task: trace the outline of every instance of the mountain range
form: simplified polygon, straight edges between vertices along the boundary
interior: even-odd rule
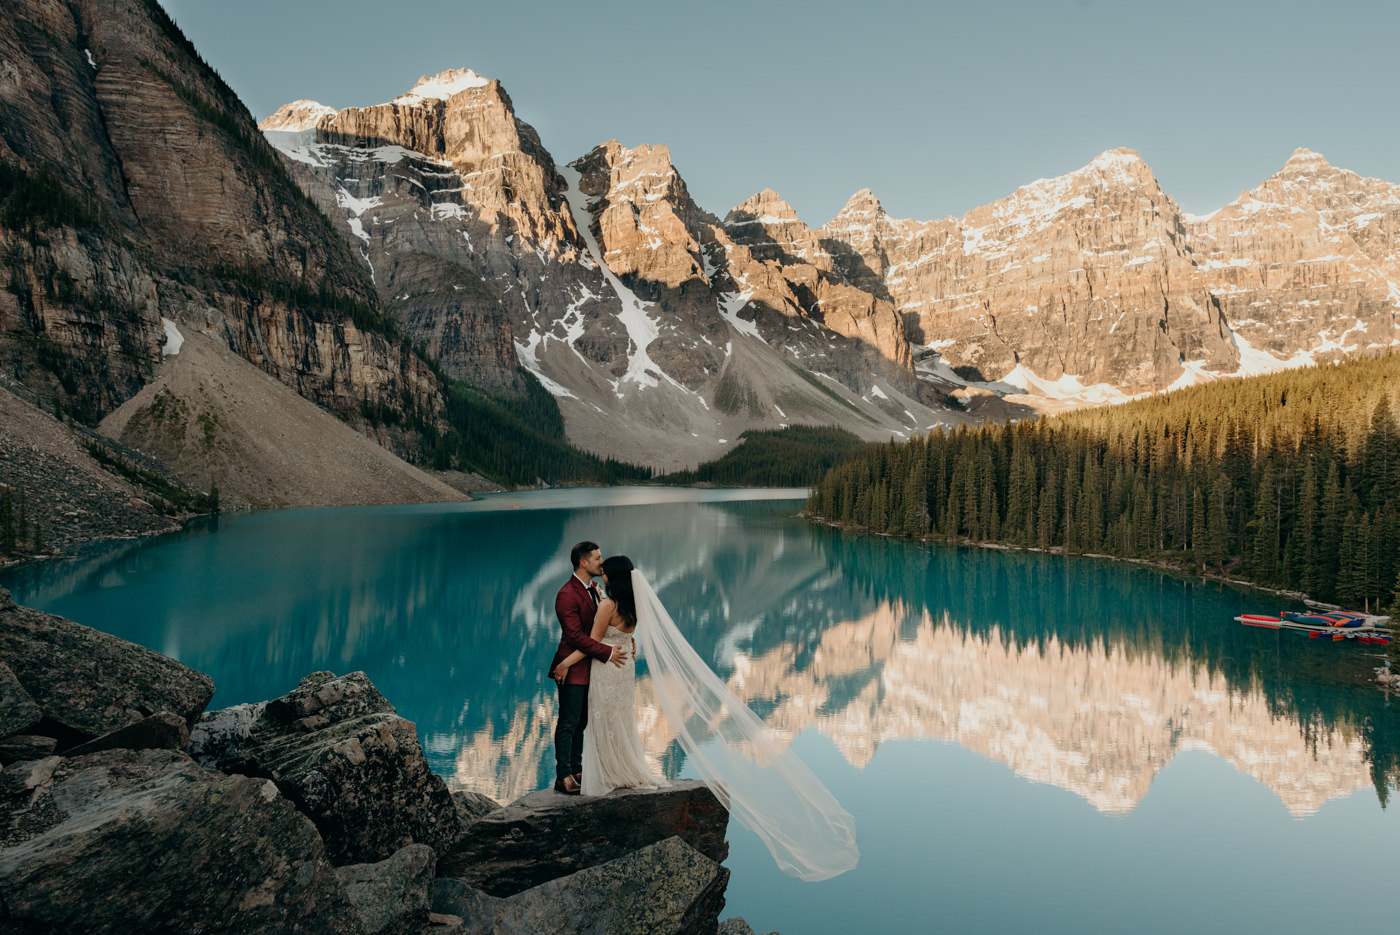
[[[339,111],[308,100],[284,105],[260,126],[293,165],[296,178],[356,240],[388,312],[467,376],[502,375],[516,359],[556,395],[575,440],[651,463],[693,462],[747,428],[836,419],[867,436],[907,434],[958,421],[970,401],[990,394],[1039,408],[1113,401],[1229,375],[1246,375],[1388,348],[1400,340],[1400,187],[1333,167],[1321,155],[1298,149],[1276,174],[1208,217],[1181,212],[1137,152],[1111,149],[1068,176],[1039,180],[961,217],[924,222],[891,218],[868,189],[855,194],[837,216],[819,228],[809,227],[775,191],[764,189],[719,218],[694,203],[665,146],[626,147],[613,140],[561,166],[517,116],[502,85],[461,68],[425,78],[393,102]],[[450,316],[425,312],[432,300],[412,282],[428,259],[475,273],[498,303],[494,331],[454,344],[443,329]]]
[[[605,143],[565,164],[556,160],[498,82],[461,68],[426,77],[389,103],[337,109],[306,100],[285,105],[260,125],[153,0],[17,0],[0,33],[0,392],[123,446],[200,488],[216,483],[229,503],[299,504],[317,485],[326,451],[352,451],[356,432],[407,460],[455,467],[462,450],[443,443],[490,427],[459,402],[467,395],[526,415],[556,404],[569,443],[598,455],[660,469],[690,467],[733,448],[744,431],[796,424],[835,424],[874,440],[986,419],[1005,419],[1390,348],[1400,339],[1400,189],[1299,150],[1271,178],[1205,218],[1182,213],[1136,152],[1112,149],[1069,175],[1036,181],[960,217],[924,222],[891,218],[871,191],[857,192],[834,219],[813,229],[774,190],[761,191],[720,217],[695,203],[666,146]],[[450,496],[436,481],[373,459],[336,455],[355,464],[316,503]],[[235,417],[250,404],[292,412],[298,395],[328,414],[314,431]],[[270,485],[248,477],[277,469],[284,482]],[[200,357],[177,367],[183,339]]]

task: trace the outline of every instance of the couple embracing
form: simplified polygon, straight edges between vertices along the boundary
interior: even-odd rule
[[[691,647],[639,569],[625,555],[603,559],[598,543],[585,540],[570,550],[573,573],[556,596],[555,610],[563,633],[549,673],[558,686],[558,720],[555,731],[556,791],[566,794],[605,795],[617,788],[661,788],[669,783],[650,771],[638,733],[634,700],[635,659],[641,653],[653,681],[658,705],[690,767],[738,821],[757,833],[784,872],[806,880],[823,880],[853,868],[858,859],[853,820],[778,734],[761,721],[725,684]],[[605,585],[601,591],[591,580],[601,574]]]

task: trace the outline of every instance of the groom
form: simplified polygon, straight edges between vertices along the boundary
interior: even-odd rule
[[[602,573],[602,555],[597,542],[585,541],[573,546],[570,555],[573,573],[556,595],[555,612],[562,629],[561,639],[550,666],[551,674],[565,657],[575,650],[602,661],[621,666],[628,655],[624,649],[609,646],[592,639],[590,635],[597,607],[603,596],[591,579]],[[555,791],[576,796],[580,792],[584,733],[587,722],[587,701],[591,665],[586,663],[570,666],[564,681],[557,682],[559,699],[557,724],[554,734],[556,773]]]

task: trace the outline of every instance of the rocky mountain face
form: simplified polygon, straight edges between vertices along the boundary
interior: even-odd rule
[[[382,321],[368,269],[296,186],[237,98],[199,57],[154,0],[17,0],[0,20],[0,246],[7,267],[0,291],[0,366],[19,393],[92,425],[151,380],[167,335],[162,319],[207,332],[293,390],[356,424],[366,400],[404,417],[412,411],[430,417],[442,404],[439,380]],[[406,453],[418,444],[411,431],[381,431],[379,440]]]
[[[886,438],[964,415],[922,403],[902,329],[892,307],[849,295],[831,272],[754,253],[721,221],[694,204],[665,147],[600,146],[566,167],[556,164],[498,82],[458,69],[421,79],[411,91],[385,104],[336,110],[305,100],[286,105],[260,125],[309,195],[343,221],[342,232],[359,252],[385,307],[398,324],[455,375],[510,393],[515,361],[534,374],[559,402],[572,441],[590,451],[663,467],[683,467],[716,457],[748,428],[773,428],[792,423],[843,423],[870,438]]]
[[[284,106],[257,130],[233,93],[207,66],[153,0],[20,0],[0,26],[0,376],[24,398],[93,426],[153,381],[170,334],[199,331],[401,455],[422,455],[449,411],[440,371],[491,394],[530,397],[534,377],[557,399],[571,442],[596,453],[662,468],[688,467],[721,454],[747,429],[836,423],[874,440],[978,418],[1012,417],[1052,396],[1067,404],[1108,401],[1230,374],[1244,374],[1393,346],[1400,303],[1400,190],[1300,150],[1273,178],[1206,218],[1183,214],[1134,151],[1113,149],[1072,174],[1035,182],[961,217],[925,222],[891,218],[870,191],[858,192],[826,226],[810,228],[776,192],[763,190],[719,218],[694,202],[666,147],[602,144],[567,165],[556,163],[500,84],[463,68],[424,78],[392,102],[339,110],[306,100]]]
[[[858,192],[829,224],[810,228],[777,193],[766,188],[718,219],[694,202],[666,147],[605,143],[567,165],[557,165],[497,82],[461,69],[421,79],[414,89],[387,104],[338,111],[309,100],[288,104],[261,125],[306,190],[329,210],[335,206],[394,319],[456,373],[508,390],[514,358],[559,399],[571,437],[589,449],[662,466],[713,457],[743,430],[801,422],[843,424],[868,437],[889,437],[967,418],[964,407],[949,411],[947,393],[972,406],[976,394],[1073,404],[1110,401],[1230,374],[1244,374],[1392,345],[1400,299],[1395,242],[1400,199],[1396,186],[1333,168],[1317,155],[1299,151],[1277,175],[1206,219],[1184,214],[1133,150],[1110,150],[1068,176],[1037,181],[959,218],[922,222],[891,218],[869,190]],[[1011,415],[996,407],[978,417]]]
[[[1187,231],[1197,251],[1200,275],[1239,340],[1276,357],[1310,360],[1377,350],[1395,344],[1397,313],[1400,309],[1400,187],[1333,167],[1320,155],[1300,148],[1278,173],[1208,217],[1188,220]]]
[[[1395,216],[1400,207],[1400,187],[1330,167],[1322,157],[1300,149],[1274,177],[1205,219],[1181,213],[1136,152],[1121,149],[1103,153],[1087,166],[1066,176],[1035,182],[959,218],[923,223],[890,219],[868,192],[859,193],[823,231],[857,255],[871,275],[858,280],[873,293],[884,287],[902,313],[911,341],[931,349],[954,373],[929,365],[929,376],[1003,382],[1002,390],[1025,388],[1050,395],[1073,395],[1094,384],[1103,391],[1094,399],[1156,391],[1220,375],[1246,374],[1395,344],[1400,285],[1395,269]]]

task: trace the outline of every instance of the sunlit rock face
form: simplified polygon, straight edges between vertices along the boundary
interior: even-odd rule
[[[865,767],[887,740],[950,741],[1009,766],[1018,776],[1071,791],[1105,814],[1129,812],[1143,799],[1156,775],[1181,751],[1206,751],[1271,789],[1295,817],[1314,813],[1326,800],[1373,786],[1361,739],[1349,725],[1308,728],[1277,712],[1260,690],[1241,691],[1204,664],[1170,662],[1150,652],[1096,642],[1075,647],[1052,637],[1041,645],[1019,645],[996,629],[979,636],[946,618],[936,621],[923,614],[911,631],[905,609],[885,603],[864,618],[829,627],[807,664],[798,667],[792,645],[785,644],[756,656],[736,655],[728,687],[751,706],[768,712],[764,721],[788,739],[812,728],[831,739],[854,767]],[[487,729],[469,738],[440,738],[441,747],[458,749],[451,783],[507,801],[538,786],[538,767],[552,750],[553,704],[520,704],[504,736]],[[645,750],[655,769],[675,760],[674,735],[659,712],[650,678],[642,677],[637,685],[637,715]],[[864,684],[848,700],[835,704],[833,697],[855,682]]]
[[[1135,151],[1117,148],[1064,176],[1036,181],[960,217],[922,223],[889,218],[870,192],[859,192],[824,231],[823,248],[844,265],[867,290],[885,289],[903,315],[911,342],[935,350],[943,367],[926,367],[932,378],[996,381],[1046,396],[1100,403],[1225,375],[1248,375],[1388,347],[1396,342],[1400,295],[1396,245],[1400,188],[1333,167],[1317,154],[1300,149],[1275,176],[1203,219],[1182,213]]]
[[[1017,382],[1019,367],[1050,383],[1070,375],[1087,385],[1107,384],[1127,394],[1159,389],[1180,377],[1182,356],[1207,361],[1214,369],[1233,370],[1237,360],[1226,327],[1204,289],[1192,282],[1193,265],[1179,210],[1135,151],[1121,149],[1103,153],[1086,167],[1064,176],[1032,182],[1007,197],[975,209],[960,218],[923,223],[891,220],[869,193],[859,193],[826,229],[834,239],[844,239],[893,298],[915,343],[938,348],[946,362],[966,379]]]
[[[681,461],[725,445],[743,429],[840,422],[873,439],[958,420],[938,404],[944,391],[1029,397],[1039,408],[1100,404],[1225,376],[1257,374],[1396,344],[1400,296],[1400,196],[1395,185],[1331,167],[1321,156],[1300,149],[1277,174],[1212,215],[1198,219],[1181,211],[1137,152],[1114,148],[1067,175],[1037,180],[959,217],[924,222],[891,218],[871,191],[861,190],[822,227],[810,227],[772,188],[760,191],[719,218],[695,204],[666,146],[604,143],[568,165],[557,165],[497,82],[457,69],[424,79],[389,104],[335,111],[311,101],[292,102],[263,124],[271,139],[321,183],[318,199],[344,213],[386,305],[451,370],[486,385],[511,389],[515,358],[561,400],[571,434],[586,447],[674,450]],[[316,195],[317,183],[299,166],[299,178]],[[431,286],[451,271],[452,292]]]
[[[411,91],[385,104],[336,110],[311,101],[293,101],[263,122],[262,131],[285,156],[298,182],[335,219],[366,265],[382,301],[399,324],[453,375],[501,393],[521,391],[519,367],[532,373],[559,401],[571,440],[587,450],[660,467],[688,466],[718,456],[749,429],[795,424],[842,424],[866,438],[882,439],[964,419],[960,412],[922,405],[902,327],[891,305],[830,280],[809,294],[782,276],[782,263],[759,263],[734,245],[723,224],[693,203],[666,147],[603,144],[567,166],[556,164],[498,82],[461,69],[422,78]]]
[[[52,203],[51,218],[30,233],[22,210],[0,222],[0,249],[7,257],[9,288],[0,288],[0,369],[30,397],[92,425],[149,383],[162,358],[163,318],[211,334],[288,387],[356,424],[362,402],[369,400],[400,416],[410,409],[433,413],[442,405],[436,378],[412,353],[353,320],[346,307],[372,302],[372,287],[360,262],[284,174],[236,95],[195,53],[157,4],[15,0],[0,19],[0,161]],[[387,433],[378,440],[407,454],[417,440]]]
[[[1187,231],[1196,247],[1199,275],[1246,350],[1262,351],[1275,357],[1305,361],[1333,359],[1387,347],[1395,341],[1400,295],[1400,187],[1331,166],[1322,155],[1300,148],[1275,175],[1207,217],[1189,221]]]

